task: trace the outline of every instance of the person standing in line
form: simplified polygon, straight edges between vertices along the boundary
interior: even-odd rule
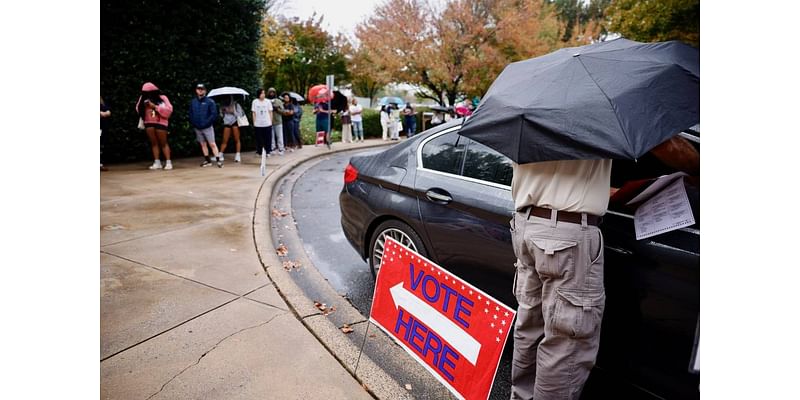
[[[217,116],[217,110],[216,103],[211,99],[206,96],[206,88],[203,83],[199,83],[195,88],[195,92],[196,96],[192,99],[189,109],[189,121],[193,128],[196,135],[196,139],[200,146],[204,159],[200,166],[205,167],[210,166],[212,163],[210,159],[208,147],[210,147],[213,155],[216,159],[216,163],[219,168],[222,168],[223,164],[215,142],[215,134],[213,125]]]
[[[282,116],[283,128],[284,144],[289,152],[294,152],[294,148],[296,145],[294,142],[294,108],[291,102],[291,97],[287,92],[281,93],[281,99],[283,102],[284,111]]]
[[[356,142],[357,141],[364,142],[363,127],[363,123],[362,116],[363,108],[358,103],[357,99],[354,96],[351,100],[351,104],[349,108],[351,116],[352,122],[352,126]]]
[[[328,148],[331,149],[331,133],[329,121],[329,115],[334,112],[330,110],[327,102],[322,102],[316,104],[313,111],[316,116],[316,132],[325,132],[325,142]]]
[[[353,143],[352,130],[352,121],[349,109],[349,101],[345,105],[341,115],[342,131],[342,143]]]
[[[412,138],[415,133],[416,125],[416,120],[415,111],[410,103],[406,103],[406,105],[402,112],[404,120],[404,131],[408,138]]]
[[[272,104],[273,108],[272,123],[273,121],[271,140],[271,151],[275,151],[277,149],[280,156],[284,154],[283,120],[282,116],[285,110],[284,109],[283,102],[277,98],[277,93],[275,88],[270,87],[267,91],[267,99],[269,99]]]
[[[263,151],[269,156],[270,137],[272,136],[272,119],[273,109],[272,102],[266,99],[266,95],[263,88],[259,88],[256,94],[257,98],[253,100],[251,106],[253,123],[256,139],[256,155],[261,156]]]
[[[382,105],[380,113],[380,121],[382,129],[382,140],[388,140],[389,124],[389,111],[388,109],[389,105]]]
[[[111,115],[111,112],[109,108],[105,103],[101,95],[100,98],[100,131],[101,129],[100,138],[100,171],[106,171],[109,169],[103,165],[103,150],[105,143],[105,139],[107,135],[103,137],[103,133],[107,133],[108,127],[108,119]]]
[[[296,99],[292,99],[292,106],[294,110],[293,121],[293,130],[292,132],[294,139],[297,143],[298,149],[302,149],[302,139],[300,127],[301,119],[302,121],[303,110],[302,106],[298,103]]]
[[[234,162],[238,163],[242,160],[240,155],[241,149],[240,130],[238,124],[238,118],[246,114],[240,104],[236,101],[233,95],[230,95],[221,108],[221,111],[223,119],[223,138],[220,147],[220,159],[224,161],[224,154],[232,132],[234,140],[236,152],[235,155]]]
[[[386,108],[389,110],[389,128],[391,136],[391,140],[399,140],[399,125],[400,113],[397,104],[392,104]]]
[[[138,99],[136,105],[136,111],[144,122],[145,127],[145,131],[151,145],[151,150],[154,160],[154,164],[147,168],[151,170],[162,169],[160,157],[162,151],[165,158],[165,163],[164,170],[173,170],[169,145],[167,140],[169,119],[173,111],[173,108],[167,96],[163,95],[157,86],[150,82],[147,82],[143,85],[141,94]]]

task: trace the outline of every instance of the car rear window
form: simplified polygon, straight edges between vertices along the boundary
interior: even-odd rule
[[[512,163],[510,159],[502,155],[496,151],[484,145],[473,140],[470,140],[466,154],[463,176],[504,185],[510,186],[513,173]]]
[[[457,134],[457,132],[453,132],[439,136],[429,141],[422,147],[422,164],[423,168],[459,175],[461,171],[461,167],[463,162],[467,139]]]

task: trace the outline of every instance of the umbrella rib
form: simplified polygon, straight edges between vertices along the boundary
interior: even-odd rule
[[[627,134],[621,122],[612,102],[610,98],[603,89],[597,82],[588,69],[587,69],[580,56],[576,57],[577,58],[586,72],[593,82],[607,100],[614,114],[614,115],[626,141],[629,151],[632,147]]]

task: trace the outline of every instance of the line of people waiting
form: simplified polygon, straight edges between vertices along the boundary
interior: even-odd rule
[[[195,96],[190,103],[188,116],[204,158],[200,167],[212,166],[211,154],[215,157],[216,166],[222,168],[224,164],[224,154],[232,136],[234,141],[235,151],[234,162],[241,163],[241,137],[240,126],[250,125],[243,108],[232,94],[223,98],[218,111],[216,102],[207,96],[207,88],[202,82],[195,86]],[[256,141],[256,156],[260,156],[265,150],[268,157],[275,153],[282,156],[287,148],[289,152],[302,148],[300,132],[300,122],[303,112],[298,102],[285,92],[278,98],[275,88],[269,88],[266,92],[260,88],[257,92],[257,97],[251,104],[252,118]],[[155,170],[160,169],[169,170],[173,169],[168,139],[169,120],[173,111],[173,107],[168,98],[150,81],[143,85],[141,94],[136,103],[136,110],[141,119],[139,128],[145,131],[150,143],[154,161],[148,169]],[[215,139],[214,124],[221,116],[223,127],[223,138],[218,149]],[[101,139],[103,128],[103,119],[110,115],[101,98]],[[163,167],[161,161],[162,154],[165,159]]]

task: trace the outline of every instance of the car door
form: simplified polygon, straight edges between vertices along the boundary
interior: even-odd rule
[[[511,289],[508,283],[513,273],[514,254],[510,244],[509,222],[513,206],[510,193],[511,166],[510,160],[485,146],[459,135],[456,128],[431,137],[422,143],[418,149],[418,166],[414,187],[419,203],[421,217],[432,248],[431,252],[442,266],[486,291],[500,296],[504,302],[512,303]]]

